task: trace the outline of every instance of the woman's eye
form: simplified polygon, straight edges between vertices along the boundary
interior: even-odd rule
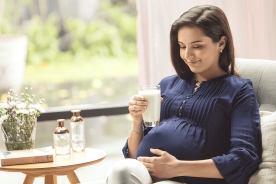
[[[202,47],[200,46],[195,46],[192,48],[196,48],[197,49]]]
[[[180,46],[181,49],[185,49],[187,47],[183,46]]]

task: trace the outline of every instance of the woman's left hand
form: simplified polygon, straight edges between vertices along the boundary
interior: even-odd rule
[[[164,151],[157,149],[150,149],[150,151],[154,154],[159,156],[153,157],[138,157],[137,160],[138,160],[144,164],[148,170],[151,176],[161,179],[164,179],[176,177],[176,173],[175,171],[176,165],[178,161],[175,157],[165,151]]]

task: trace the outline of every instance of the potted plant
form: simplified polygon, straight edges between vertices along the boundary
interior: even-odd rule
[[[33,99],[35,95],[31,94],[32,89],[25,88],[25,92],[20,94],[22,97],[21,102],[18,98],[17,94],[14,93],[14,90],[11,89],[8,93],[6,102],[0,102],[0,126],[3,139],[5,143],[6,148],[8,151],[13,150],[21,150],[30,149],[34,148],[36,129],[37,118],[40,114],[44,112],[44,109],[40,106],[45,100],[40,98],[39,103],[34,103]]]

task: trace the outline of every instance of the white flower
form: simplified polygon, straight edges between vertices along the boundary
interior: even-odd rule
[[[33,108],[37,110],[42,113],[46,111],[39,105],[41,104],[31,104],[30,103],[29,108]]]
[[[7,113],[7,109],[1,109],[0,111],[2,114],[6,114]]]
[[[29,111],[24,109],[20,109],[16,111],[17,114],[21,114],[19,113],[24,114],[29,114]]]
[[[13,106],[12,107],[16,105],[16,102],[15,101],[11,101],[9,104],[11,105],[9,106]]]
[[[8,115],[4,115],[0,117],[0,124],[2,124],[8,117]]]
[[[4,103],[0,103],[0,108],[7,109],[9,106],[6,102]]]
[[[29,111],[30,115],[34,115],[36,111],[36,110],[32,108],[33,109],[29,109]]]
[[[25,103],[20,103],[16,105],[16,108],[21,109],[22,109],[26,108],[27,104]]]

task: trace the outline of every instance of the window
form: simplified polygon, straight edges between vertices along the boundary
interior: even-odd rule
[[[26,66],[6,61],[5,67],[1,58],[0,71],[5,71],[4,67],[14,68],[19,71],[20,65],[23,69],[16,73],[24,73],[24,77],[20,87],[32,87],[37,99],[41,98],[45,98],[44,108],[59,106],[108,103],[127,101],[137,91],[138,75],[138,66],[136,46],[136,12],[135,1],[117,0],[109,0],[65,1],[60,0],[56,1],[51,0],[39,1],[35,0],[25,1],[20,1],[13,0],[9,1],[5,1],[2,18],[0,29],[2,34],[22,34],[27,35],[28,39]],[[17,86],[12,86],[10,81],[5,87],[0,83],[1,100],[5,99],[7,91],[11,88],[16,88],[18,93],[21,89]],[[18,81],[22,80],[23,74],[19,77]],[[12,75],[10,80],[16,80]],[[2,76],[7,74],[2,72]]]

